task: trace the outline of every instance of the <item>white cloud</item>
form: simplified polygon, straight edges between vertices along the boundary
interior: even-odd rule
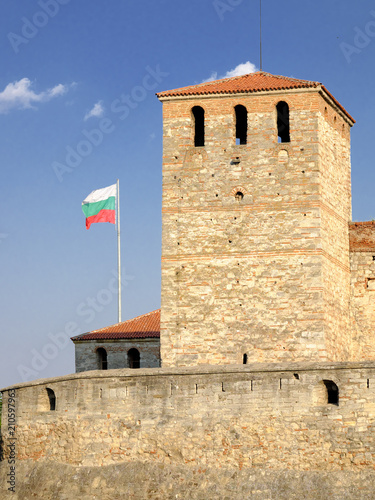
[[[258,70],[256,66],[252,63],[249,61],[245,62],[247,63],[242,63],[238,65],[233,69],[229,71],[225,74],[224,78],[234,77],[256,72]]]
[[[218,79],[218,73],[216,72],[212,72],[210,76],[211,77],[209,77],[201,82],[202,83],[207,83]]]
[[[102,101],[98,101],[89,112],[87,112],[84,118],[84,122],[85,121],[92,117],[101,117],[104,113],[104,105],[103,107]]]
[[[70,86],[59,84],[52,88],[40,93],[36,93],[31,89],[32,83],[27,77],[22,79],[8,84],[2,92],[0,92],[0,113],[4,114],[14,109],[19,109],[36,108],[32,104],[46,102],[56,97],[63,95],[69,90]]]
[[[234,77],[256,72],[258,69],[254,64],[249,61],[245,62],[247,63],[242,63],[238,65],[233,69],[229,71],[227,71],[225,75],[218,77],[218,73],[217,72],[213,72],[209,78],[201,82],[205,83],[218,79]]]

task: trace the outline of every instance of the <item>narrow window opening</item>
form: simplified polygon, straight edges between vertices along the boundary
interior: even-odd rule
[[[248,357],[246,353],[244,354],[243,355],[243,364],[247,364]]]
[[[55,394],[53,390],[49,388],[46,389],[49,400],[50,407],[50,411],[55,411],[56,407],[56,398]]]
[[[371,380],[367,379],[367,387],[369,390],[370,386],[370,381]]]
[[[289,107],[287,103],[281,100],[276,106],[277,112],[277,122],[278,138],[278,142],[282,143],[286,143],[290,142],[290,128],[289,111]]]
[[[101,370],[106,370],[108,369],[107,356],[107,351],[103,348],[99,348],[98,350],[97,348],[97,353],[98,369]]]
[[[222,392],[225,392],[224,385],[222,381]]]
[[[129,368],[136,369],[140,368],[140,352],[135,348],[133,348],[128,351],[128,364]]]
[[[327,390],[327,400],[328,404],[339,406],[339,389],[337,385],[332,381],[328,380],[323,380]]]
[[[204,118],[204,109],[199,106],[194,106],[192,109],[194,120],[194,146],[197,147],[204,146],[205,141]]]
[[[247,108],[242,105],[238,105],[234,107],[235,111],[236,123],[236,145],[243,145],[247,143],[247,126],[248,128],[247,119]]]
[[[253,385],[253,380],[251,380],[251,385],[250,383],[251,389],[251,391],[253,391],[253,387],[254,383]]]
[[[241,201],[244,197],[244,194],[240,191],[238,191],[235,196],[235,198],[237,201]]]
[[[294,374],[294,378],[298,380],[299,380],[299,374],[295,373]]]
[[[199,385],[195,384],[195,392],[197,395],[198,391],[198,386]]]

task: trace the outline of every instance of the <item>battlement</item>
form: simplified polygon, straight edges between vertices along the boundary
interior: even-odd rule
[[[89,465],[113,463],[114,456],[108,449],[117,449],[117,458],[127,461],[133,455],[131,443],[141,435],[145,437],[136,446],[138,455],[141,449],[145,459],[153,449],[161,462],[165,462],[166,448],[173,454],[178,448],[189,461],[208,452],[203,443],[207,432],[212,436],[217,422],[221,423],[219,434],[234,425],[239,428],[242,443],[232,457],[233,465],[242,460],[243,448],[249,449],[252,438],[246,429],[257,423],[261,434],[266,421],[279,429],[290,441],[291,450],[298,445],[293,436],[301,435],[288,428],[294,420],[309,442],[312,430],[320,429],[321,439],[335,442],[345,440],[347,432],[359,432],[360,423],[353,412],[372,421],[375,396],[375,363],[325,363],[263,364],[215,367],[205,366],[190,368],[93,371],[16,385],[2,390],[4,395],[3,414],[3,438],[8,438],[6,423],[6,405],[8,391],[15,391],[19,459],[47,456],[68,463]],[[311,466],[311,453],[318,444],[312,442],[295,452],[298,468]],[[285,450],[280,454],[275,448],[270,455],[262,446],[256,454],[265,465],[271,459],[281,467]],[[179,428],[183,435],[183,429],[191,428],[197,448],[188,448],[182,443]],[[218,442],[209,451],[222,454],[221,441],[217,435]],[[57,436],[63,433],[64,446],[57,445]],[[330,466],[334,468],[340,464],[339,453]],[[375,454],[375,438],[368,436],[368,447],[373,441]],[[333,392],[337,386],[337,401],[332,401]],[[43,441],[35,438],[40,432],[46,437]],[[195,421],[205,422],[193,430]],[[49,394],[54,393],[53,410]],[[246,458],[246,466],[251,467],[252,461]],[[330,446],[330,457],[334,456],[334,449]],[[323,459],[319,467],[328,465]],[[129,430],[123,435],[124,426]],[[114,438],[110,441],[106,438],[110,435]],[[349,453],[360,453],[354,449]]]
[[[16,385],[3,390],[3,449],[7,458],[7,444],[12,440],[7,427],[7,403],[9,391],[15,391],[17,432],[17,466],[30,469],[34,460],[38,460],[38,471],[52,462],[63,467],[87,467],[94,471],[104,466],[129,467],[135,464],[143,470],[148,467],[157,480],[158,488],[169,499],[170,473],[182,467],[186,478],[201,477],[207,469],[211,473],[204,475],[204,481],[218,481],[227,492],[223,479],[230,472],[241,471],[254,479],[248,489],[249,494],[262,484],[269,487],[281,471],[292,469],[301,478],[313,471],[317,474],[340,473],[342,480],[349,475],[353,484],[373,467],[375,459],[375,363],[312,363],[205,366],[186,368],[93,371]],[[129,486],[124,486],[123,495],[129,495]],[[259,472],[267,471],[268,479]],[[241,484],[249,484],[245,478]]]

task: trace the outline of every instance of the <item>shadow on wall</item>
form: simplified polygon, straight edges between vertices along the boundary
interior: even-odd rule
[[[2,409],[2,393],[0,393],[0,462],[3,461],[4,457],[3,452],[3,442],[1,429]]]
[[[4,450],[3,448],[4,444],[1,431],[1,426],[0,429],[0,461],[1,463],[4,459]]]

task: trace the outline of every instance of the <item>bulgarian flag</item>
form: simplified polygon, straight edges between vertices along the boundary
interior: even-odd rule
[[[116,201],[117,185],[116,184],[91,192],[88,196],[82,203],[82,210],[86,217],[86,229],[89,229],[92,223],[108,222],[114,224],[116,219]]]

